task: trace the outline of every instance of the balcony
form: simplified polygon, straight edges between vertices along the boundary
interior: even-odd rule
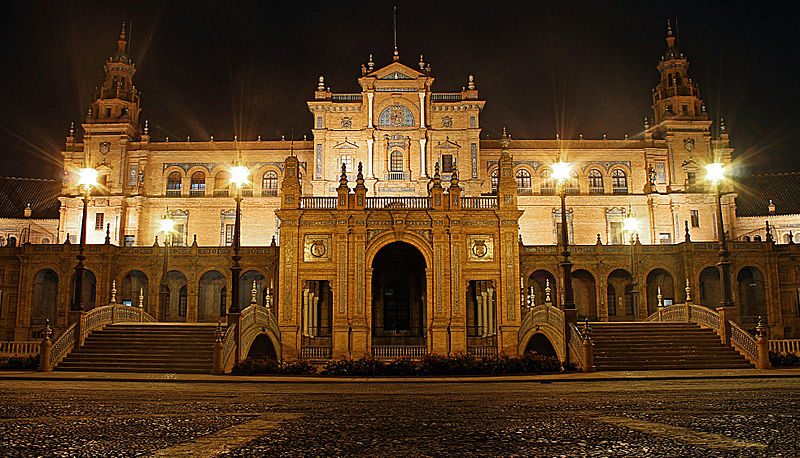
[[[330,99],[334,102],[355,102],[362,103],[363,99],[362,94],[358,93],[359,94],[332,94]]]
[[[193,189],[192,191],[191,189],[189,195],[192,196],[204,196],[205,194],[205,189]]]
[[[276,189],[262,189],[261,194],[261,196],[266,197],[274,197],[278,195],[278,190]]]
[[[431,93],[431,102],[457,102],[462,100],[462,96],[461,93]]]
[[[402,180],[406,180],[407,178],[406,174],[403,172],[388,172],[387,175],[387,179],[390,180],[398,181]]]
[[[179,197],[181,193],[180,189],[174,190],[173,188],[172,190],[168,189],[165,194],[168,197]]]
[[[590,187],[589,190],[589,194],[592,195],[600,195],[604,194],[604,188],[602,187]]]
[[[517,188],[517,191],[518,195],[524,196],[528,196],[533,195],[532,189],[530,188]]]
[[[540,190],[540,194],[543,195],[555,195],[556,193],[556,189],[553,187],[542,187]]]
[[[229,195],[228,190],[229,189],[217,189],[219,190],[214,190],[214,194],[213,192],[214,197],[226,197]]]
[[[613,194],[628,194],[628,188],[626,187],[614,187],[613,190]]]

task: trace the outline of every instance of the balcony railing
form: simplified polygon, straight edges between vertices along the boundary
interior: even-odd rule
[[[276,189],[262,189],[261,192],[261,196],[267,197],[271,197],[279,195],[278,194],[278,190]]]
[[[168,197],[176,197],[180,196],[181,192],[178,188],[178,190],[173,190],[167,189],[165,195]]]
[[[241,193],[242,195],[242,197],[252,197],[253,195],[253,190],[251,189],[243,189]]]
[[[594,195],[600,195],[604,194],[604,188],[600,187],[594,188],[596,187],[591,187],[593,188],[589,188],[589,194]]]
[[[324,347],[320,346],[302,346],[300,354],[301,359],[309,360],[330,359],[331,357],[331,346]]]
[[[613,194],[628,194],[628,188],[626,187],[614,187],[613,190]]]
[[[388,172],[387,175],[387,179],[390,180],[406,180],[406,174],[403,172]]]
[[[498,200],[496,196],[481,196],[477,197],[461,197],[461,209],[491,209],[498,208]]]
[[[200,189],[196,190],[190,190],[190,196],[204,196],[205,194],[205,189]]]
[[[393,345],[391,346],[372,346],[372,355],[374,358],[385,359],[389,359],[402,357],[419,358],[427,354],[427,347],[423,346],[398,346]]]
[[[540,194],[543,195],[555,195],[557,190],[553,187],[541,187],[540,190]]]
[[[335,209],[337,205],[337,197],[301,197],[300,202],[300,208],[307,209]]]
[[[368,197],[364,206],[368,209],[384,209],[399,208],[422,209],[426,209],[430,208],[430,199],[427,197]]]
[[[431,102],[444,102],[457,101],[461,101],[462,99],[461,93],[432,93],[431,96]]]
[[[334,102],[357,102],[361,103],[363,100],[362,94],[332,94],[330,99]]]
[[[529,195],[533,195],[532,189],[528,187],[529,188],[517,188],[517,191],[518,195],[529,196]]]
[[[229,195],[228,190],[229,189],[217,189],[219,190],[214,190],[213,195],[216,197],[226,197]]]

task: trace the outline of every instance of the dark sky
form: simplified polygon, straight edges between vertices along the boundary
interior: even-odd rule
[[[152,138],[230,139],[236,133],[242,138],[275,139],[294,130],[297,139],[310,130],[312,119],[306,108],[321,74],[334,92],[356,92],[360,66],[372,52],[378,67],[392,61],[392,5],[397,4],[399,45],[402,61],[414,67],[421,52],[432,67],[436,91],[459,91],[473,73],[482,98],[488,101],[482,117],[483,136],[497,137],[505,124],[515,138],[554,138],[556,131],[567,137],[614,138],[640,133],[644,115],[652,118],[649,93],[659,78],[655,67],[665,48],[665,21],[671,17],[680,48],[691,61],[690,75],[698,83],[712,119],[724,117],[738,156],[754,171],[800,170],[800,90],[800,32],[800,9],[796,2],[706,1],[489,2],[377,1],[294,1],[281,2],[251,1],[208,2],[10,1],[0,2],[0,175],[58,177],[60,154],[70,121],[80,121],[88,108],[92,91],[102,80],[102,63],[112,54],[123,18],[132,25],[131,53],[138,67],[134,82],[142,93],[142,119],[150,119]]]

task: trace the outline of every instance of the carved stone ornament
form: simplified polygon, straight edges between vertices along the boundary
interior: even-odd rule
[[[304,262],[322,262],[330,260],[330,253],[331,239],[330,235],[305,235],[304,246]]]
[[[111,142],[101,142],[99,146],[100,153],[105,155],[105,154],[109,153],[111,144],[109,143]]]
[[[685,149],[689,152],[692,152],[695,146],[695,139],[693,138],[687,138],[685,139],[684,140],[684,145]]]
[[[469,261],[483,262],[494,261],[493,239],[491,235],[467,235],[467,257]]]
[[[444,128],[449,128],[453,126],[453,120],[451,116],[444,116],[441,120],[441,126]]]
[[[346,116],[341,118],[341,127],[344,128],[351,128],[352,126],[352,118],[348,116]]]

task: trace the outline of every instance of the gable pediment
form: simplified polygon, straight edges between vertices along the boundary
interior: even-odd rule
[[[436,148],[449,149],[459,149],[460,145],[450,140],[447,136],[445,142],[438,142],[436,146]]]
[[[358,149],[358,145],[350,141],[349,142],[346,136],[343,142],[336,143],[334,146],[334,149]]]
[[[424,75],[418,71],[398,62],[392,62],[391,64],[376,70],[368,75],[375,77],[380,80],[413,80]]]

